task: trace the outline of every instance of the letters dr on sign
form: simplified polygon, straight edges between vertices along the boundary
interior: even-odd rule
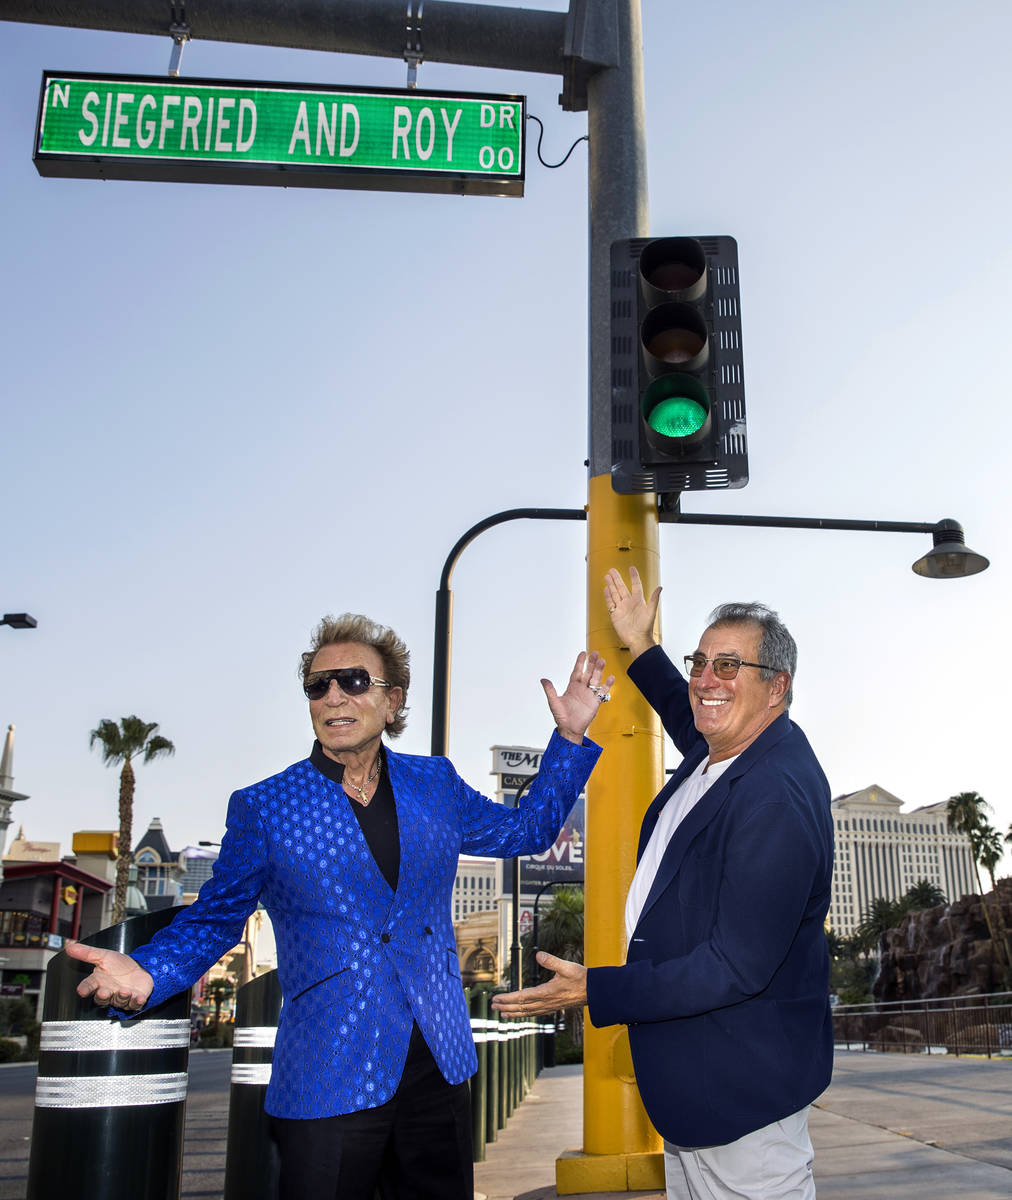
[[[56,73],[43,73],[34,155],[36,168],[42,176],[338,188],[504,196],[524,195],[526,97],[521,96],[200,79]]]

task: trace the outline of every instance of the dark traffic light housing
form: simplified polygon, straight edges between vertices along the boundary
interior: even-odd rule
[[[682,491],[742,487],[749,481],[741,345],[737,245],[731,236],[622,239],[613,243],[611,253],[611,384],[612,484],[616,493],[678,493]]]

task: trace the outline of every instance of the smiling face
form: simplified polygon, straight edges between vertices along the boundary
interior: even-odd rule
[[[326,696],[309,702],[314,732],[327,756],[346,765],[352,764],[360,757],[370,760],[377,749],[382,731],[394,720],[402,699],[401,688],[371,687],[369,691],[359,696],[348,696],[332,681]],[[382,657],[373,647],[356,643],[340,643],[323,646],[314,656],[310,673],[347,667],[364,667],[373,677],[384,678]]]
[[[771,723],[784,711],[783,703],[790,677],[786,672],[780,672],[771,679],[762,681],[758,668],[742,666],[733,680],[721,680],[714,675],[711,663],[707,663],[702,675],[688,680],[689,696],[696,727],[710,747],[709,762],[716,763],[739,754]],[[759,663],[758,649],[761,631],[758,625],[750,624],[712,626],[706,630],[697,651],[709,659],[721,656],[734,656],[743,661]]]

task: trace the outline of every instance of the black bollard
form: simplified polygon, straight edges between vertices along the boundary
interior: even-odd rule
[[[48,965],[27,1191],[28,1200],[62,1200],[69,1190],[107,1200],[179,1200],[190,1029],[190,990],[125,1023],[76,993],[76,987],[93,968],[61,952]],[[129,953],[147,942],[180,911],[171,907],[135,917],[82,939],[87,945]]]
[[[487,1065],[486,1078],[486,1143],[497,1142],[498,1131],[501,1126],[499,1118],[499,1036],[500,1020],[496,1012],[486,1023],[486,1061]]]
[[[505,1128],[508,1119],[512,1112],[510,1101],[510,1075],[509,1052],[510,1036],[509,1032],[511,1023],[509,1019],[500,1018],[497,1047],[498,1053],[498,1084],[499,1088],[498,1105],[498,1128],[501,1130]]]
[[[502,1108],[501,1117],[504,1123],[511,1117],[516,1105],[516,1039],[515,1032],[517,1019],[513,1018],[505,1022],[501,1034],[506,1038],[503,1044],[504,1052],[504,1074],[505,1100]]]
[[[487,1055],[488,1043],[488,992],[477,989],[470,997],[470,1020],[478,1064],[477,1072],[470,1081],[472,1124],[473,1156],[475,1162],[484,1162],[486,1158]]]
[[[555,1034],[554,1015],[551,1022],[546,1022],[542,1027],[543,1039],[542,1043],[543,1067],[552,1069],[555,1065]]]
[[[272,1200],[278,1193],[279,1165],[278,1151],[271,1134],[270,1118],[264,1110],[264,1100],[270,1079],[274,1045],[282,1004],[282,993],[276,970],[254,979],[239,989],[236,1002],[224,1193],[225,1200]]]

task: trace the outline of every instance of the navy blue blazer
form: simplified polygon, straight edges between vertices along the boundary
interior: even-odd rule
[[[832,1069],[832,1030],[828,991],[829,961],[824,926],[830,900],[833,842],[829,784],[804,734],[784,713],[768,726],[707,791],[671,837],[629,945],[625,966],[591,968],[587,978],[588,1009],[593,1025],[627,1024],[638,1087],[651,1122],[668,1141],[683,1147],[722,1145],[804,1108],[828,1086]],[[708,754],[707,745],[694,727],[686,682],[659,646],[638,657],[628,671],[685,758],[649,808],[642,825],[638,856],[642,855],[665,802]]]
[[[494,803],[467,786],[446,758],[387,753],[387,765],[398,816],[400,867],[396,891],[391,890],[374,859],[343,789],[306,760],[232,795],[219,859],[195,901],[133,956],[155,979],[149,1009],[191,984],[240,939],[245,920],[261,900],[271,916],[277,945],[283,1005],[265,1106],[271,1115],[304,1120],[381,1106],[392,1097],[400,1081],[414,1020],[449,1084],[461,1083],[477,1070],[477,1061],[462,987],[451,916],[451,897],[459,853],[506,856],[537,853],[551,846],[599,756],[600,748],[586,738],[580,747],[553,733],[534,783],[516,810]]]

